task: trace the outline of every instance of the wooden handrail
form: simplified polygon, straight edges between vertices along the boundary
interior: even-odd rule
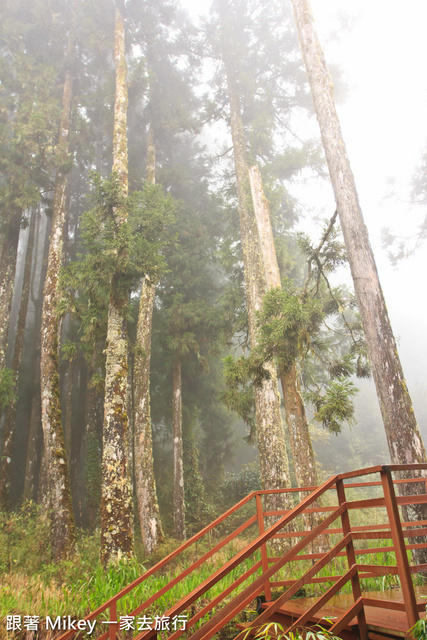
[[[185,611],[206,592],[257,551],[261,550],[261,560],[255,560],[252,566],[210,602],[190,618],[188,628],[191,628],[260,569],[262,573],[219,612],[214,613],[213,617],[189,637],[193,640],[207,640],[231,619],[258,594],[264,590],[268,597],[270,586],[292,584],[283,595],[258,618],[259,622],[277,608],[298,589],[300,585],[328,580],[315,576],[332,558],[345,556],[344,547],[348,549],[353,540],[396,539],[396,523],[354,527],[344,531],[342,527],[331,527],[335,520],[349,510],[374,508],[394,505],[395,514],[398,505],[427,503],[427,493],[410,495],[390,496],[349,501],[341,497],[341,506],[319,506],[318,501],[323,494],[340,486],[350,490],[355,488],[384,487],[384,477],[392,471],[403,473],[410,472],[419,473],[427,471],[427,464],[410,465],[381,465],[336,475],[317,487],[309,487],[254,491],[240,501],[87,616],[84,620],[92,620],[109,609],[111,620],[116,620],[118,601],[223,523],[251,501],[255,501],[256,513],[227,535],[177,576],[142,603],[128,615],[135,616],[145,610],[251,525],[258,523],[258,533],[245,548],[236,553],[224,565],[171,607],[164,615],[172,617]],[[309,492],[305,498],[292,509],[279,511],[262,511],[261,496],[279,493],[298,493]],[[344,576],[330,576],[334,584],[326,593],[335,593],[347,575],[354,580],[354,571],[360,574],[360,578],[374,575],[397,574],[398,568],[393,566],[361,565],[354,562]],[[299,580],[278,581],[270,583],[271,578],[287,563],[302,560],[317,560],[315,566],[310,568]],[[282,531],[286,526],[302,513],[323,513],[325,517],[321,523],[311,531]],[[318,535],[343,534],[342,540],[326,553],[300,554]],[[279,558],[268,558],[264,546],[275,538],[299,538],[291,549]],[[398,523],[406,529],[398,534],[401,546],[404,538],[414,538],[427,535],[427,521]],[[394,546],[354,549],[354,557],[371,553],[396,551]],[[427,489],[427,478],[423,476],[414,478],[399,478],[393,481],[395,485],[422,483]],[[118,624],[111,624],[108,631],[101,635],[98,640],[115,640]],[[372,480],[365,482],[343,482],[379,473],[382,477],[381,481]],[[138,634],[133,640],[148,640],[156,635],[155,630],[147,630]],[[264,531],[264,519],[270,516],[279,516],[279,520]],[[425,569],[426,565],[406,568],[406,575]],[[405,545],[405,549],[427,548],[425,543]],[[67,640],[75,633],[71,630],[60,636],[58,640]],[[184,631],[178,630],[169,636],[169,640],[176,640]],[[356,598],[352,613],[358,610],[360,598]],[[401,551],[399,562],[404,561]],[[406,590],[410,583],[406,577]],[[415,615],[413,603],[411,615]]]

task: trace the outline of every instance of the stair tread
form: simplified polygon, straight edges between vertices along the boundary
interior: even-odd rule
[[[365,606],[365,611],[368,628],[373,632],[390,633],[400,636],[404,636],[408,626],[405,612],[392,609],[387,609],[370,606]],[[332,597],[330,601],[312,616],[310,624],[320,624],[325,617],[338,618],[345,613],[354,602],[352,594],[339,594]],[[290,599],[276,611],[276,616],[285,615],[295,620],[309,609],[317,601],[316,597]],[[392,603],[403,602],[403,597],[401,589],[389,589],[382,592],[369,592],[363,593],[364,597]],[[357,617],[355,616],[345,628],[352,631],[357,625]],[[421,593],[425,593],[425,587],[417,593],[417,601],[421,603],[426,601],[420,597]],[[262,608],[268,608],[268,602]]]

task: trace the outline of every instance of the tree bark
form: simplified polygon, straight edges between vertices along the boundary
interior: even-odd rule
[[[132,497],[128,471],[127,444],[128,419],[127,412],[127,388],[128,354],[127,333],[125,319],[125,310],[128,300],[128,295],[119,284],[118,277],[114,274],[111,284],[108,312],[103,438],[101,521],[101,561],[106,566],[133,554],[133,518]],[[115,39],[116,98],[114,108],[113,169],[118,176],[124,197],[128,195],[127,140],[127,72],[125,53],[124,28],[123,17],[116,8]],[[127,220],[125,207],[115,209],[114,214],[117,226],[125,224]]]
[[[0,370],[6,366],[6,353],[14,286],[17,253],[22,212],[18,210],[12,214],[10,220],[5,225],[3,244],[1,248],[0,263]]]
[[[93,383],[92,379],[96,371],[96,364],[100,357],[99,348],[96,344],[88,368],[88,377],[86,393],[85,418],[85,436],[83,444],[81,458],[84,462],[85,494],[85,509],[90,530],[93,531],[99,523],[99,510],[101,494],[101,472],[102,450],[102,425],[99,417],[103,402],[103,397],[99,390],[97,385]]]
[[[174,535],[176,539],[181,540],[185,539],[186,535],[185,526],[185,495],[184,484],[183,461],[182,419],[182,389],[181,364],[179,360],[176,360],[173,365],[173,474],[174,496]]]
[[[134,396],[135,400],[134,415],[134,446],[135,480],[142,540],[145,553],[150,554],[164,538],[159,511],[153,463],[152,431],[150,405],[150,370],[152,323],[155,295],[155,284],[144,278],[142,285],[137,328],[136,346],[134,360]],[[146,179],[150,184],[155,184],[155,143],[153,126],[150,125],[148,134]]]
[[[257,342],[257,326],[256,317],[261,308],[266,289],[266,284],[251,194],[244,133],[240,110],[238,91],[232,61],[226,49],[226,8],[222,7],[223,55],[225,65],[230,109],[230,121],[236,173],[241,236],[244,267],[249,330],[251,345],[255,346]],[[270,377],[255,387],[255,407],[257,427],[257,440],[259,455],[262,485],[264,489],[277,489],[289,487],[290,481],[287,455],[280,409],[280,398],[277,385],[277,375],[274,363],[270,362],[265,365]],[[272,494],[267,501],[267,508],[273,510],[290,507],[291,500],[284,494]]]
[[[358,198],[356,187],[347,154],[334,101],[332,81],[328,72],[322,50],[314,28],[313,18],[307,0],[292,0],[293,7],[302,51],[332,183],[364,330],[392,462],[398,464],[426,462],[426,454],[402,370],[372,251]]]
[[[63,238],[65,215],[66,174],[58,170],[55,185],[50,243],[46,276],[44,286],[41,334],[41,403],[44,449],[44,459],[48,477],[48,505],[50,509],[52,524],[51,531],[53,552],[56,559],[67,555],[75,549],[75,529],[71,498],[67,460],[65,451],[60,398],[59,369],[59,347],[61,331],[61,324],[57,315],[57,308],[60,298],[59,281],[59,272],[63,262]],[[72,86],[72,75],[71,66],[75,48],[74,36],[75,8],[73,3],[67,55],[67,65],[63,93],[62,113],[59,134],[58,149],[62,160],[66,161],[68,154],[68,140],[71,108]]]
[[[31,271],[33,255],[35,232],[35,224],[36,212],[32,211],[31,217],[26,252],[21,296],[16,335],[12,360],[12,369],[14,374],[16,391],[18,390],[19,382],[19,375],[21,364],[24,344],[25,330],[29,298],[31,279]],[[0,508],[9,509],[10,491],[10,477],[15,423],[16,419],[17,403],[15,402],[6,412],[4,431],[3,452],[0,461]]]
[[[279,371],[284,401],[286,420],[288,426],[296,479],[298,486],[318,486],[318,480],[316,466],[301,389],[295,361],[284,371]],[[252,197],[259,237],[267,289],[276,288],[281,288],[280,274],[276,256],[268,202],[264,194],[261,176],[258,167],[252,166],[249,170]]]
[[[32,345],[31,362],[31,367],[34,372],[34,382],[32,388],[32,395],[28,437],[26,463],[23,496],[27,499],[39,500],[43,493],[40,489],[42,484],[41,479],[41,473],[43,453],[43,435],[41,413],[40,366],[41,321],[43,300],[43,288],[45,277],[45,271],[48,259],[50,230],[47,224],[45,230],[40,234],[41,220],[39,208],[37,220],[35,248],[35,257],[32,269],[32,274],[30,286],[30,298],[33,305],[34,323],[32,330],[32,336],[29,341]],[[37,294],[33,293],[37,283]]]

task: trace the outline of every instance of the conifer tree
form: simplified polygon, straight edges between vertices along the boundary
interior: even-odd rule
[[[65,216],[70,120],[73,74],[72,66],[75,49],[76,5],[74,0],[71,9],[70,26],[60,128],[58,144],[58,153],[61,163],[58,168],[55,185],[52,221],[47,269],[44,286],[41,333],[41,402],[44,454],[44,462],[47,475],[47,503],[51,511],[52,525],[52,547],[57,558],[72,552],[75,544],[75,529],[63,432],[59,380],[59,361],[60,323],[58,319],[58,306],[61,294],[58,284],[59,274],[63,261],[63,240]]]
[[[310,84],[315,109],[320,129],[353,279],[364,330],[392,462],[396,464],[427,462],[426,454],[402,370],[373,255],[358,198],[354,179],[347,155],[335,106],[332,83],[326,65],[322,49],[315,31],[313,17],[307,0],[292,0],[301,48]],[[426,510],[420,505],[420,515]]]
[[[134,361],[134,447],[135,469],[135,485],[139,514],[141,532],[144,549],[147,553],[152,553],[156,547],[163,539],[163,534],[159,511],[154,473],[153,458],[151,414],[150,405],[150,373],[152,324],[155,294],[155,283],[144,277],[142,284],[137,327],[136,343]],[[154,130],[151,124],[148,133],[146,178],[148,183],[155,185],[156,168]]]
[[[218,3],[221,19],[223,58],[227,76],[227,86],[230,109],[230,122],[234,153],[240,222],[240,228],[245,275],[245,284],[251,346],[256,346],[256,314],[261,308],[263,298],[266,291],[266,283],[253,205],[251,197],[246,145],[239,101],[238,85],[231,54],[227,48],[230,42],[228,11],[224,2]],[[289,470],[280,409],[280,398],[277,386],[277,375],[274,363],[270,362],[266,366],[269,375],[255,387],[255,405],[257,428],[257,438],[263,488],[274,489],[284,488],[290,486]],[[279,494],[274,494],[270,499],[269,508],[280,508],[279,504],[287,506],[287,499]]]
[[[130,557],[133,552],[133,519],[132,498],[127,456],[128,419],[127,412],[127,395],[128,347],[125,314],[129,293],[120,278],[120,274],[116,273],[112,275],[108,308],[105,380],[102,470],[101,533],[101,559],[104,565],[116,562],[122,557]],[[116,82],[116,92],[114,110],[113,168],[116,175],[120,192],[119,203],[113,211],[114,221],[118,232],[127,222],[126,199],[128,192],[127,125],[127,68],[125,56],[125,37],[123,16],[116,7],[114,42],[114,51]]]

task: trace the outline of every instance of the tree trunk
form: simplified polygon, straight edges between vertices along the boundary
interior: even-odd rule
[[[354,179],[348,159],[334,102],[333,87],[326,65],[321,47],[314,28],[313,19],[307,0],[292,0],[295,18],[297,24],[300,42],[322,138],[353,279],[364,330],[390,452],[392,463],[400,464],[427,462],[426,455],[403,374],[373,255],[359,202]]]
[[[30,298],[33,305],[34,323],[29,341],[32,345],[31,362],[31,367],[34,373],[34,382],[32,386],[32,396],[28,435],[27,452],[23,496],[27,499],[39,500],[43,493],[40,489],[41,485],[41,473],[43,453],[43,435],[41,413],[40,366],[41,321],[43,300],[43,286],[45,278],[45,270],[48,260],[50,231],[48,227],[48,220],[46,220],[46,228],[40,234],[41,220],[39,209],[37,220],[34,263],[32,269],[32,275],[30,287]],[[37,294],[33,293],[37,284]]]
[[[150,370],[152,323],[155,295],[155,285],[144,278],[142,286],[137,328],[136,346],[134,361],[134,394],[135,398],[134,421],[134,444],[135,478],[141,533],[144,550],[148,554],[152,553],[156,547],[163,539],[163,534],[160,517],[157,496],[153,462],[152,431],[150,407]],[[152,184],[155,184],[155,144],[153,128],[150,124],[148,135],[146,180]]]
[[[228,93],[230,106],[231,128],[237,184],[239,214],[245,277],[246,297],[251,345],[256,346],[257,321],[256,317],[261,308],[266,286],[256,223],[251,195],[244,134],[234,69],[226,48],[226,16],[223,12],[222,22],[224,46],[223,53],[227,77]],[[290,483],[287,454],[280,411],[280,398],[277,385],[277,375],[274,363],[270,362],[265,365],[270,377],[255,387],[255,407],[257,427],[257,436],[262,484],[264,489],[279,489],[289,487]],[[272,494],[267,501],[267,508],[273,510],[290,507],[291,500],[282,494]]]
[[[31,279],[31,271],[34,245],[36,212],[32,211],[31,217],[25,259],[22,289],[18,318],[17,329],[12,360],[12,369],[14,374],[16,391],[18,390],[19,382],[19,375],[21,364],[24,344],[25,330],[29,298]],[[14,433],[16,418],[17,403],[15,402],[6,412],[4,431],[3,453],[0,462],[0,508],[8,509],[9,503],[10,478]]]
[[[93,383],[92,379],[96,371],[96,364],[100,357],[99,351],[99,347],[95,345],[88,371],[85,412],[85,427],[86,431],[82,449],[81,458],[84,462],[85,496],[84,505],[87,519],[90,530],[93,531],[99,523],[99,510],[101,494],[101,472],[102,450],[102,428],[99,417],[102,406],[103,397],[99,390],[97,385]]]
[[[43,299],[41,337],[41,402],[44,450],[44,460],[48,476],[48,500],[52,521],[51,533],[52,537],[52,547],[55,558],[59,559],[73,551],[75,546],[75,528],[72,507],[67,460],[65,452],[60,397],[59,370],[59,344],[61,332],[61,325],[57,315],[57,307],[61,296],[58,283],[60,269],[63,263],[63,238],[65,215],[65,198],[67,178],[65,174],[58,170],[55,187],[49,252]],[[75,8],[73,4],[67,56],[67,66],[63,94],[62,114],[59,135],[58,148],[64,161],[68,158],[68,133],[70,121],[72,88],[72,75],[71,66],[75,48],[74,38]]]
[[[133,514],[131,488],[129,480],[127,453],[127,432],[128,428],[127,405],[127,392],[128,350],[125,311],[128,300],[128,295],[119,284],[118,277],[114,274],[111,284],[108,312],[103,438],[101,521],[101,560],[104,566],[133,554]],[[124,29],[123,17],[116,8],[115,39],[116,96],[114,109],[113,170],[117,173],[124,196],[128,194],[127,143],[127,72],[125,54]],[[114,213],[117,226],[125,224],[127,220],[125,208],[117,208]]]
[[[318,480],[315,460],[310,437],[307,419],[295,361],[284,371],[279,372],[284,400],[286,419],[289,430],[289,435],[293,457],[295,475],[298,486],[318,486]],[[276,288],[281,288],[280,274],[276,256],[268,202],[264,194],[261,176],[258,167],[254,166],[249,169],[252,196],[259,237],[267,289]]]
[[[6,353],[7,345],[14,285],[17,253],[22,212],[17,210],[11,217],[10,221],[4,225],[6,226],[3,238],[3,244],[1,248],[0,263],[0,372],[6,365]]]
[[[41,426],[41,400],[40,385],[38,381],[34,386],[33,396],[31,406],[30,423],[27,450],[23,496],[24,500],[33,500],[37,501],[39,497],[39,482],[43,444],[43,434]],[[37,364],[40,364],[39,359],[37,359]]]
[[[182,391],[181,364],[179,360],[175,360],[173,367],[173,469],[174,503],[173,509],[174,521],[174,535],[176,539],[181,540],[185,539],[186,535],[185,526],[185,500],[184,485],[183,462],[182,418]]]

